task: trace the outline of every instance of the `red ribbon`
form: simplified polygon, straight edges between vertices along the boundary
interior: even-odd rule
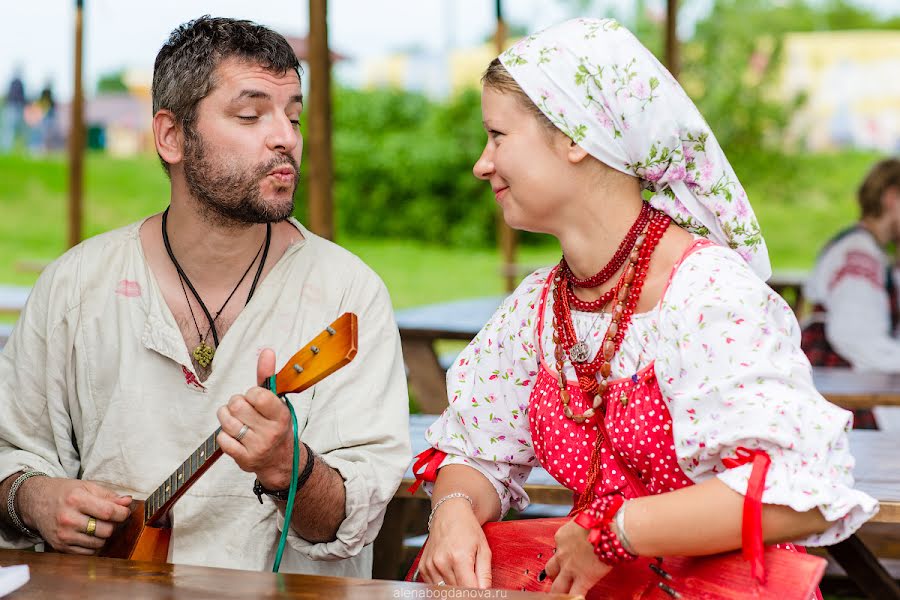
[[[768,454],[764,451],[756,449],[751,450],[744,447],[739,447],[735,450],[736,458],[726,458],[722,459],[723,464],[729,469],[752,463],[753,467],[748,482],[743,509],[742,534],[742,552],[745,559],[751,563],[751,573],[763,586],[766,581],[762,527],[762,497],[765,487],[765,480],[771,460]]]
[[[608,526],[610,522],[624,502],[624,498],[618,494],[608,499],[604,498],[596,499],[591,507],[578,513],[574,520],[576,524],[589,531],[588,541],[595,547],[600,541],[600,537],[604,528]],[[606,504],[602,510],[598,510],[594,507],[601,503]]]
[[[416,492],[423,481],[434,482],[436,478],[438,469],[447,454],[432,447],[424,451],[415,457],[416,459],[412,469],[416,480],[408,489],[409,493],[413,494]],[[420,472],[424,467],[424,471]]]

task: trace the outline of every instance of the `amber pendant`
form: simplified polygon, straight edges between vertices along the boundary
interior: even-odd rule
[[[210,365],[216,350],[207,344],[205,340],[201,340],[200,344],[193,350],[192,355],[201,368],[206,368]]]
[[[620,395],[619,400],[622,406],[626,408],[628,401],[628,397],[626,393],[622,392]]]

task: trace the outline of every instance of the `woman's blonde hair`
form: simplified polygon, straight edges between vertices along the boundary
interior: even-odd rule
[[[483,86],[501,93],[512,94],[526,110],[551,131],[559,131],[556,127],[532,101],[506,69],[497,57],[489,65],[480,80]]]

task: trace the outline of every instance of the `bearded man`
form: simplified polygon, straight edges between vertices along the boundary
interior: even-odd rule
[[[271,568],[284,522],[284,496],[292,481],[293,435],[288,407],[259,384],[293,354],[343,312],[359,315],[359,352],[351,364],[305,392],[288,396],[299,418],[301,476],[281,571],[361,577],[371,576],[372,546],[389,502],[409,462],[408,403],[399,339],[388,294],[381,280],[354,255],[311,233],[291,217],[302,147],[298,122],[303,107],[298,60],[283,36],[249,21],[204,17],[177,27],[156,57],[153,85],[153,128],[157,152],[172,183],[168,209],[134,224],[90,239],[66,253],[43,272],[0,359],[0,546],[24,547],[42,540],[61,553],[95,554],[129,514],[130,503],[151,493],[220,425],[216,440],[225,454],[173,507],[169,562],[260,570]]]

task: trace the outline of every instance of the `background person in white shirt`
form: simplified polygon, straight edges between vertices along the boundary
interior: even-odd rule
[[[900,373],[900,342],[897,338],[898,308],[895,281],[895,257],[887,253],[887,248],[900,239],[900,160],[892,158],[876,163],[859,187],[858,198],[862,214],[859,221],[830,240],[820,253],[805,289],[805,295],[814,306],[813,314],[804,328],[802,345],[813,366],[850,366],[858,370]]]
[[[300,467],[313,464],[312,473],[298,494],[281,571],[363,577],[371,575],[371,547],[389,502],[409,462],[408,402],[398,334],[387,292],[381,280],[356,257],[310,232],[291,218],[302,145],[298,122],[303,107],[298,62],[283,36],[248,21],[204,17],[176,28],[156,58],[153,87],[153,127],[157,151],[171,182],[170,208],[138,223],[85,241],[49,266],[41,276],[0,360],[0,546],[26,547],[40,537],[59,552],[95,554],[127,514],[131,499],[146,497],[221,424],[217,441],[226,454],[175,504],[169,561],[248,569],[270,569],[283,523],[284,503],[254,492],[256,482],[269,492],[281,492],[291,485],[293,441],[289,411],[277,397],[256,385],[345,310],[359,315],[359,353],[351,364],[304,393],[288,396],[298,413],[301,443]],[[34,471],[47,474],[19,479]]]

